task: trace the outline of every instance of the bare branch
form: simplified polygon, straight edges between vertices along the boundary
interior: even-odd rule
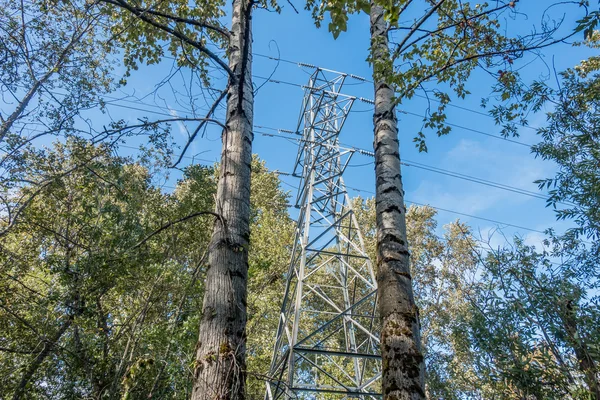
[[[394,104],[398,104],[400,100],[404,98],[407,94],[423,83],[450,68],[462,63],[481,58],[493,57],[500,55],[521,55],[528,51],[538,50],[547,47],[563,42],[577,34],[577,32],[573,32],[565,37],[544,43],[539,43],[534,45],[523,47],[493,51],[470,55],[463,58],[452,61],[423,77],[409,87],[397,97]]]
[[[223,90],[211,107],[207,113],[206,116],[198,126],[194,132],[190,136],[187,142],[177,160],[170,168],[175,168],[181,161],[185,155],[188,148],[204,125],[208,122],[216,122],[216,120],[210,118],[220,103],[225,97],[227,93],[227,90]],[[223,124],[219,122],[217,123],[225,130],[228,128]]]
[[[299,13],[297,9],[294,4],[293,4],[291,0],[287,0],[287,2],[292,8],[295,12],[296,14],[300,14]]]
[[[216,217],[224,224],[223,218],[218,214],[214,212],[206,211],[199,211],[201,212],[196,212],[179,219],[170,222],[162,226],[147,236],[134,246],[131,248],[134,249],[138,248],[141,246],[153,237],[158,234],[172,226],[177,224],[202,215],[212,215]]]

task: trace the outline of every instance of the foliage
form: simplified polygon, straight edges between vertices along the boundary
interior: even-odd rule
[[[599,361],[598,346],[599,299],[597,295],[598,279],[595,269],[581,262],[582,256],[587,259],[585,245],[580,242],[566,242],[561,238],[552,236],[546,242],[547,248],[538,251],[517,238],[513,248],[506,247],[489,253],[484,261],[482,281],[486,284],[478,294],[478,306],[472,326],[472,346],[477,352],[477,365],[484,373],[483,377],[501,398],[510,399],[533,398],[556,399],[561,398],[580,399],[597,398],[598,369],[593,365]]]
[[[203,85],[209,84],[209,63],[224,57],[204,51],[210,42],[220,49],[228,48],[228,33],[220,23],[227,7],[222,1],[137,3],[107,0],[101,2],[27,1],[0,4],[2,95],[15,99],[15,108],[3,113],[1,141],[6,154],[0,161],[0,188],[4,205],[0,233],[0,394],[15,398],[188,398],[190,392],[210,236],[218,167],[188,166],[173,192],[165,193],[153,185],[155,176],[148,159],[114,157],[112,143],[135,129],[120,120],[101,132],[82,132],[75,122],[82,110],[102,104],[101,97],[117,86],[110,76],[110,54],[122,52],[129,73],[143,63],[157,63],[171,55],[179,66],[194,69]],[[554,89],[540,81],[524,89],[511,66],[528,50],[552,43],[554,27],[533,36],[507,37],[501,19],[516,12],[515,2],[497,2],[491,5],[450,0],[424,3],[416,22],[405,26],[399,21],[410,1],[382,1],[391,32],[408,32],[392,48],[392,62],[372,60],[376,74],[382,74],[397,90],[397,102],[412,98],[422,86],[434,82],[433,96],[440,106],[424,120],[424,126],[446,135],[445,108],[453,95],[462,98],[469,94],[465,84],[476,67],[501,68],[497,75],[501,99],[520,101],[493,109],[499,123],[508,123],[504,134],[516,133],[513,122],[525,122],[528,111],[550,106],[548,125],[539,131],[543,142],[533,147],[534,154],[559,164],[559,174],[538,184],[550,193],[549,205],[556,207],[559,218],[573,219],[578,226],[563,238],[552,234],[541,252],[518,239],[512,248],[482,251],[467,225],[457,222],[445,226],[441,237],[431,207],[412,207],[406,212],[412,271],[421,318],[429,398],[460,399],[589,399],[597,389],[600,348],[598,282],[600,207],[597,113],[599,57],[593,57],[560,74],[560,88]],[[252,163],[251,230],[249,254],[248,397],[262,398],[264,374],[268,369],[295,228],[287,213],[288,195],[280,189],[278,176],[256,157]],[[365,1],[310,1],[305,2],[318,25],[329,15],[329,29],[335,37],[346,29],[349,13],[369,12],[370,4]],[[375,258],[375,200],[355,199],[354,206],[368,252]],[[589,45],[597,47],[596,11],[577,22]],[[138,126],[163,150],[168,132],[146,119]],[[61,140],[51,150],[34,145],[40,135],[61,135]],[[422,132],[415,141],[420,150],[427,150]],[[276,2],[260,2],[255,6],[277,8]],[[581,235],[595,239],[593,245],[582,241]],[[43,124],[40,133],[32,124]]]
[[[497,88],[505,102],[494,106],[491,112],[504,127],[504,132],[517,132],[519,125],[526,125],[530,114],[546,111],[546,124],[537,129],[541,142],[531,147],[533,155],[556,163],[557,171],[554,177],[538,180],[539,189],[549,192],[547,205],[553,207],[558,219],[574,220],[575,226],[560,236],[551,231],[541,252],[517,239],[514,248],[506,248],[490,254],[484,263],[489,287],[485,301],[486,311],[494,316],[493,324],[505,330],[503,334],[492,335],[489,329],[490,321],[477,327],[482,336],[475,336],[476,344],[491,356],[494,373],[511,383],[511,398],[517,398],[520,394],[548,398],[597,399],[600,395],[598,340],[598,257],[600,183],[598,141],[598,88],[600,63],[595,55],[556,75],[557,88],[547,81],[536,81],[528,85],[516,78]],[[597,14],[591,13],[588,18],[580,21],[578,31],[584,30],[585,42],[574,44],[597,48],[600,36],[594,29]],[[499,348],[504,348],[510,356],[499,357]],[[593,238],[593,242],[585,242],[583,238]]]
[[[32,0],[18,2],[3,0],[0,4],[0,51],[2,55],[0,70],[1,93],[4,100],[3,117],[0,138],[13,146],[20,144],[18,138],[29,133],[36,136],[27,125],[33,121],[43,122],[34,132],[62,133],[73,132],[73,124],[79,110],[98,106],[100,96],[115,88],[111,74],[112,64],[109,57],[111,49],[103,38],[103,17],[93,10],[90,5],[61,1],[51,2]]]
[[[113,146],[123,138],[139,132],[148,135],[150,144],[166,153],[169,129],[145,123],[138,125],[138,131],[127,130],[124,121],[110,121],[100,130],[86,118],[86,111],[105,112],[105,96],[119,87],[112,70],[117,64],[113,56],[120,51],[112,45],[113,37],[107,37],[106,25],[109,21],[96,7],[96,2],[25,0],[23,1],[0,1],[0,52],[2,59],[0,66],[0,93],[3,98],[0,113],[0,144],[3,153],[0,159],[0,204],[2,229],[5,230],[15,224],[26,207],[44,187],[93,161],[80,159],[81,164],[62,165],[54,164],[53,168],[40,169],[37,162],[48,154],[40,144],[49,143],[53,140],[88,140],[91,144]]]
[[[95,156],[94,161],[47,186],[28,206],[19,222],[1,240],[2,275],[0,309],[0,373],[4,378],[0,386],[1,394],[14,394],[26,375],[31,372],[20,395],[29,398],[149,398],[188,398],[192,367],[203,291],[202,276],[204,272],[213,216],[201,216],[161,228],[199,211],[212,210],[216,185],[214,168],[190,166],[172,194],[166,194],[152,186],[149,171],[131,160],[113,157],[106,148],[91,147],[83,142],[74,140],[57,146],[44,157],[35,158],[37,169],[56,169]],[[287,195],[278,189],[279,179],[258,160],[254,160],[254,178],[252,234],[256,239],[250,252],[250,284],[255,290],[250,298],[251,326],[260,327],[251,340],[253,350],[248,360],[253,371],[265,371],[264,363],[270,356],[271,346],[267,345],[276,328],[264,329],[263,319],[277,321],[273,306],[282,287],[281,269],[286,265],[289,250],[281,244],[291,240],[292,227],[285,211]],[[256,384],[263,388],[256,373]]]
[[[110,16],[111,24],[111,33],[123,51],[124,61],[127,68],[127,76],[141,64],[157,64],[166,58],[173,57],[178,66],[188,68],[197,73],[203,85],[209,86],[212,61],[228,73],[227,63],[222,62],[227,56],[231,38],[229,30],[223,23],[223,19],[229,11],[227,2],[223,0],[205,0],[190,2],[181,0],[173,1],[135,2],[124,0],[99,0],[101,14]],[[278,12],[280,8],[275,0],[259,0],[251,3],[250,8],[259,8],[272,9]],[[225,54],[218,54],[223,50]]]
[[[458,399],[481,395],[483,386],[474,365],[474,356],[469,340],[465,335],[473,318],[471,306],[472,298],[479,284],[475,279],[479,266],[474,250],[476,244],[467,226],[457,221],[445,226],[443,236],[438,236],[437,232],[436,211],[430,207],[420,207],[410,206],[407,211],[407,234],[411,256],[411,272],[415,285],[415,297],[420,313],[422,340],[427,371],[426,384],[428,398]],[[360,225],[364,229],[366,245],[370,254],[375,255],[375,200],[356,198],[353,205]]]
[[[415,284],[415,296],[420,312],[422,338],[427,368],[426,383],[428,398],[459,399],[471,398],[484,399],[586,399],[593,398],[575,350],[579,347],[597,366],[600,311],[597,292],[599,283],[597,271],[598,254],[581,240],[567,240],[552,234],[540,252],[517,237],[513,246],[493,249],[473,237],[468,226],[458,221],[445,226],[443,236],[437,236],[436,211],[429,207],[410,207],[407,211],[407,232],[411,254],[411,271]],[[375,243],[374,235],[375,217],[374,199],[358,199],[353,203],[360,226],[364,228],[367,248],[373,255]]]
[[[220,20],[225,14],[225,1],[202,0],[192,3],[181,1],[161,1],[145,3],[118,1],[101,1],[100,11],[111,19],[111,33],[114,37],[113,45],[119,45],[123,50],[124,63],[127,68],[127,76],[133,70],[137,70],[140,64],[157,64],[168,54],[174,58],[179,66],[191,67],[199,72],[203,80],[207,83],[210,56],[204,51],[209,43],[220,49],[227,48],[227,37],[220,30],[227,32]],[[198,23],[185,23],[190,21]]]
[[[446,107],[452,100],[463,99],[470,93],[466,86],[476,69],[483,69],[495,78],[501,84],[514,78],[518,60],[530,53],[559,42],[574,33],[560,33],[561,21],[545,21],[546,11],[563,2],[551,2],[540,16],[542,20],[539,27],[533,27],[532,33],[521,34],[517,26],[510,25],[509,21],[521,18],[531,20],[535,16],[527,16],[521,12],[518,1],[502,1],[474,3],[457,0],[423,1],[396,0],[377,0],[372,3],[383,7],[390,37],[390,59],[370,56],[368,60],[373,66],[374,76],[382,77],[396,92],[396,105],[406,101],[422,92],[427,97],[428,105],[422,128],[412,140],[420,151],[427,151],[425,129],[431,129],[439,136],[450,134],[451,128],[446,122]],[[329,29],[335,37],[347,29],[349,14],[361,12],[369,13],[369,2],[358,0],[321,1],[308,0],[305,7],[311,10],[316,25],[320,26],[326,15],[330,18]],[[573,2],[568,14],[574,16],[583,7]],[[438,105],[432,108],[432,102]]]
[[[281,307],[282,294],[285,288],[284,272],[287,272],[296,225],[290,219],[287,212],[288,194],[279,190],[279,178],[275,172],[269,172],[264,164],[255,157],[253,162],[251,195],[252,215],[249,260],[248,307],[249,318],[247,326],[248,343],[247,366],[248,370],[247,397],[251,399],[264,397],[265,379],[270,365]]]
[[[195,311],[201,307],[207,247],[210,239],[212,216],[200,216],[156,233],[159,228],[196,212],[212,208],[217,174],[215,169],[191,165],[170,195],[154,188],[148,170],[131,160],[112,157],[105,149],[72,140],[35,159],[39,170],[62,167],[95,156],[87,167],[56,181],[31,202],[20,221],[1,240],[2,275],[0,311],[0,372],[5,378],[0,385],[1,393],[13,393],[38,356],[47,348],[48,352],[25,386],[28,398],[57,397],[188,398],[199,317]],[[597,258],[583,242],[552,239],[549,250],[540,252],[518,240],[514,248],[483,252],[466,225],[456,222],[444,227],[443,236],[439,236],[434,210],[428,207],[409,207],[407,225],[427,364],[427,391],[429,398],[462,399],[584,398],[589,391],[575,349],[584,345],[593,362],[598,362],[598,292]],[[281,191],[276,173],[269,172],[264,163],[255,158],[253,168],[248,341],[248,397],[263,397],[265,373],[269,365],[294,228],[287,214],[287,194]],[[353,203],[369,254],[375,251],[375,199],[357,199]],[[559,254],[563,261],[558,265],[553,261]],[[576,326],[576,335],[566,327]]]
[[[531,148],[533,154],[546,160],[554,161],[559,169],[554,177],[537,181],[540,188],[549,192],[548,206],[555,208],[558,219],[573,219],[577,224],[577,228],[571,230],[571,234],[596,239],[600,238],[600,175],[598,166],[600,162],[600,151],[598,129],[600,122],[599,108],[600,90],[600,58],[593,56],[559,74],[559,88],[553,88],[549,82],[536,81],[527,87],[520,82],[516,83],[509,103],[496,106],[493,111],[497,116],[498,121],[505,124],[511,130],[517,130],[519,123],[526,123],[528,114],[540,112],[546,109],[546,124],[537,130],[542,141]],[[595,31],[589,40],[578,45],[584,44],[597,49],[600,42],[600,34]]]

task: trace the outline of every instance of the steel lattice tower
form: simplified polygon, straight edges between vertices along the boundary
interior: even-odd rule
[[[369,399],[380,398],[381,363],[376,298],[376,279],[342,176],[355,150],[339,147],[338,138],[355,98],[339,93],[347,75],[317,68],[306,87],[297,133],[302,135],[293,174],[301,178],[295,206],[299,209],[295,240],[280,317],[265,399]]]

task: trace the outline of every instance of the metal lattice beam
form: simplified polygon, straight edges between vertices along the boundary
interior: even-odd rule
[[[376,319],[377,300],[375,276],[342,176],[354,152],[339,146],[338,137],[356,98],[339,93],[347,75],[317,68],[306,87],[297,132],[303,134],[293,174],[301,178],[296,200],[296,207],[300,209],[286,287],[266,393],[265,400],[292,399],[380,399],[381,362],[378,325]]]

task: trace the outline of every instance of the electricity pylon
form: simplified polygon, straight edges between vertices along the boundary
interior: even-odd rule
[[[265,396],[265,400],[290,399],[380,399],[381,362],[377,312],[376,278],[342,176],[355,150],[341,147],[337,139],[356,98],[339,93],[347,75],[317,67],[306,86],[297,133],[302,135],[293,173],[301,179],[295,205],[299,212],[294,243],[272,361]]]

